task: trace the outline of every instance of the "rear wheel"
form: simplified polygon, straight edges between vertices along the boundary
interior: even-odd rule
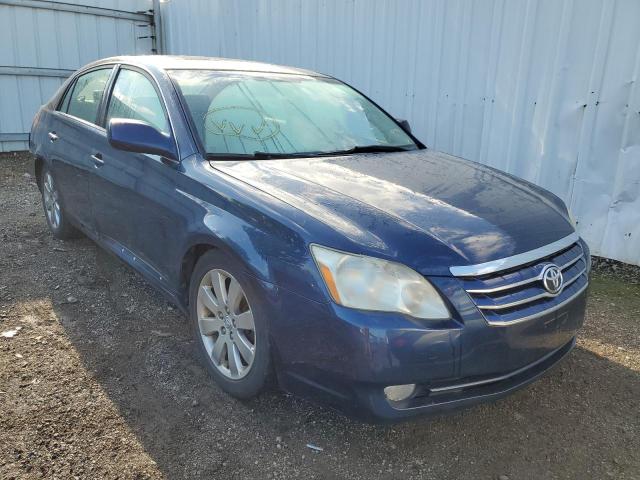
[[[41,174],[42,196],[43,206],[46,220],[50,230],[56,238],[63,239],[69,239],[77,236],[78,232],[69,222],[62,206],[60,194],[53,176],[48,168],[44,167]]]
[[[239,398],[249,398],[258,394],[266,386],[270,371],[270,353],[267,324],[260,307],[261,299],[254,284],[255,280],[245,273],[243,268],[215,249],[204,254],[197,263],[190,282],[190,314],[193,333],[203,362],[212,377],[228,393]]]

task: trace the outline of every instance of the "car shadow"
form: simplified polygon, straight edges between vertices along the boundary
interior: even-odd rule
[[[234,478],[295,476],[338,479],[351,474],[392,479],[401,474],[418,477],[429,474],[462,478],[494,478],[501,474],[512,474],[519,478],[592,478],[638,471],[638,399],[640,395],[640,373],[601,356],[579,345],[564,362],[535,384],[503,400],[446,416],[419,419],[391,426],[371,426],[354,421],[328,409],[274,390],[250,401],[238,401],[221,392],[198,362],[185,318],[129,268],[85,239],[73,243],[94,254],[95,261],[82,265],[76,279],[80,294],[78,303],[54,302],[54,311],[87,370],[96,378],[135,435],[168,478],[204,477],[223,474]]]

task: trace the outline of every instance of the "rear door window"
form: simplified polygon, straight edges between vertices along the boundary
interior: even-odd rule
[[[91,123],[96,124],[98,112],[104,93],[105,88],[112,70],[110,66],[109,68],[94,70],[82,75],[77,78],[74,85],[66,94],[69,98],[63,100],[61,110],[73,116]]]

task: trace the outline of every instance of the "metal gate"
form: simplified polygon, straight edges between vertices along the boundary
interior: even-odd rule
[[[154,9],[158,4],[152,0],[102,0],[99,7],[82,4],[80,0],[68,0],[64,3],[40,0],[0,0],[0,151],[24,150],[28,148],[28,134],[33,116],[39,107],[50,98],[68,76],[84,64],[97,59],[114,55],[135,54],[150,54],[158,51],[154,21]]]

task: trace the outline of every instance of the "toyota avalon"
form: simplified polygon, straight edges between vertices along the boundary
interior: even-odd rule
[[[188,316],[201,361],[220,388],[239,399],[255,396],[271,383],[366,420],[389,421],[450,410],[502,397],[538,378],[570,352],[583,321],[590,260],[588,246],[578,237],[568,209],[559,198],[539,187],[492,168],[426,148],[403,121],[394,118],[361,93],[335,78],[306,70],[245,61],[188,57],[113,57],[95,62],[74,73],[34,118],[30,141],[47,224],[55,237],[65,239],[81,232],[134,268]]]

